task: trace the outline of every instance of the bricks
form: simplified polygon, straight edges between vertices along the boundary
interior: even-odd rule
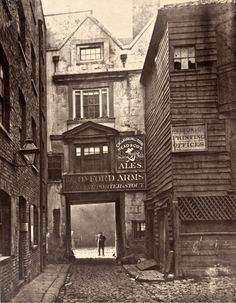
[[[0,256],[0,286],[1,300],[8,300],[14,293],[17,289],[21,279],[26,281],[30,280],[40,272],[40,246],[36,247],[32,250],[30,240],[29,209],[29,204],[34,204],[40,214],[40,186],[41,164],[40,156],[36,161],[35,167],[31,167],[27,166],[23,158],[19,153],[20,146],[20,132],[22,116],[19,98],[19,91],[21,91],[24,97],[26,105],[26,137],[32,137],[32,119],[34,119],[36,126],[36,146],[40,148],[44,139],[40,134],[40,125],[42,124],[40,112],[43,112],[43,108],[45,101],[42,95],[42,91],[45,86],[45,67],[42,62],[45,57],[45,28],[42,24],[43,16],[40,0],[35,0],[31,7],[30,1],[21,1],[25,19],[25,47],[23,47],[23,41],[18,39],[19,34],[17,30],[17,1],[3,0],[0,4],[0,44],[9,66],[9,99],[10,107],[9,130],[5,130],[0,124],[0,190],[10,196],[11,210],[11,239],[8,240],[11,244],[11,255],[6,258]],[[27,224],[29,230],[23,233],[20,230],[20,223],[19,210],[19,200],[20,196],[24,198],[26,202],[26,212],[24,220]],[[36,77],[34,83],[32,82],[31,75],[32,64],[31,59],[31,50],[33,47],[36,57]],[[38,224],[38,234],[40,231],[40,224]],[[42,147],[40,153],[44,153]],[[14,166],[19,164],[21,167]]]

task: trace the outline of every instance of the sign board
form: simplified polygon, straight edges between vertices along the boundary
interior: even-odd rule
[[[134,191],[142,190],[146,190],[146,179],[144,171],[139,173],[122,173],[108,174],[110,173],[104,174],[91,174],[87,175],[77,174],[69,174],[63,176],[63,189],[64,193],[78,193],[83,192],[118,191],[129,191],[136,190]]]
[[[193,126],[172,126],[171,130],[172,144],[172,151],[175,152],[186,152],[201,151],[205,151],[206,149],[206,134],[205,125],[197,125]]]
[[[144,141],[144,136],[140,135],[131,135],[129,136],[120,136],[116,141],[116,170],[119,171],[144,171],[145,169],[145,157],[144,146],[145,148]]]

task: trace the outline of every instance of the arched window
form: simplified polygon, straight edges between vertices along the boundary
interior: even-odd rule
[[[38,245],[39,238],[38,235],[38,210],[36,206],[34,205],[30,205],[30,235],[31,245],[32,247]]]
[[[8,62],[3,49],[0,44],[0,123],[8,132],[9,130],[9,117],[10,113],[9,96],[9,67]]]
[[[11,199],[9,195],[5,192],[1,190],[0,191],[0,256],[9,256],[11,253]]]

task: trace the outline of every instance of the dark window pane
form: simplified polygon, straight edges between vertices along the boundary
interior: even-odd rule
[[[0,44],[0,122],[9,132],[9,119],[10,113],[9,94],[9,66],[4,52]]]
[[[51,180],[60,180],[61,178],[61,173],[62,167],[61,169],[62,162],[61,164],[62,159],[61,156],[49,156],[48,159],[48,179]]]
[[[107,105],[108,101],[108,95],[107,90],[103,91],[105,90],[102,90],[102,117],[107,117],[108,115],[107,109],[108,103]]]
[[[183,70],[188,69],[194,69],[196,68],[195,57],[195,48],[193,47],[178,47],[174,48],[174,69],[178,70],[183,69]]]
[[[81,97],[80,93],[77,93],[76,91],[75,100],[75,106],[76,114],[75,112],[76,118],[81,118]]]
[[[181,64],[180,60],[176,61],[174,63],[174,69],[179,70],[181,69]]]
[[[145,237],[145,233],[146,227],[145,221],[133,221],[133,231],[134,239],[143,239]]]
[[[21,148],[24,145],[26,137],[26,103],[23,95],[21,91],[19,91],[19,96],[20,114],[20,125],[19,129],[20,133],[20,142]]]
[[[93,90],[89,91],[84,91],[83,94],[83,102],[84,118],[98,118],[99,116],[99,90]]]
[[[11,253],[11,199],[9,195],[3,191],[0,191],[0,257],[1,255],[5,256],[9,256]]]

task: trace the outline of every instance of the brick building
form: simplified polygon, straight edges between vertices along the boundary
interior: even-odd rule
[[[71,205],[79,204],[113,202],[115,206],[116,216],[116,245],[118,257],[133,251],[144,253],[144,232],[145,226],[143,201],[146,197],[145,190],[144,107],[144,94],[143,89],[139,81],[144,58],[152,29],[153,19],[147,20],[134,38],[129,39],[128,44],[123,44],[125,40],[120,40],[115,37],[89,12],[80,12],[76,13],[51,15],[45,16],[48,33],[47,49],[48,85],[48,199],[49,211],[48,215],[49,231],[49,252],[54,260],[70,254],[71,248],[71,229],[70,225],[71,217]]]
[[[176,275],[203,274],[210,268],[218,264],[222,265],[224,270],[235,271],[236,204],[235,195],[235,165],[236,161],[235,144],[236,118],[235,111],[235,1],[200,1],[166,6],[159,11],[142,73],[141,81],[145,86],[146,91],[145,110],[147,177],[147,198],[145,206],[147,225],[147,248],[149,256],[156,258],[162,271],[166,271],[166,266],[172,255],[170,251],[174,251],[174,267]]]
[[[45,250],[46,214],[46,162],[46,105],[45,100],[46,96],[45,43],[46,31],[42,9],[40,1],[14,1],[2,0],[0,4],[0,127],[0,252],[0,302],[8,300],[23,282],[30,280],[39,273],[43,266]],[[30,155],[25,152],[40,149],[34,160],[33,165],[29,165]]]

